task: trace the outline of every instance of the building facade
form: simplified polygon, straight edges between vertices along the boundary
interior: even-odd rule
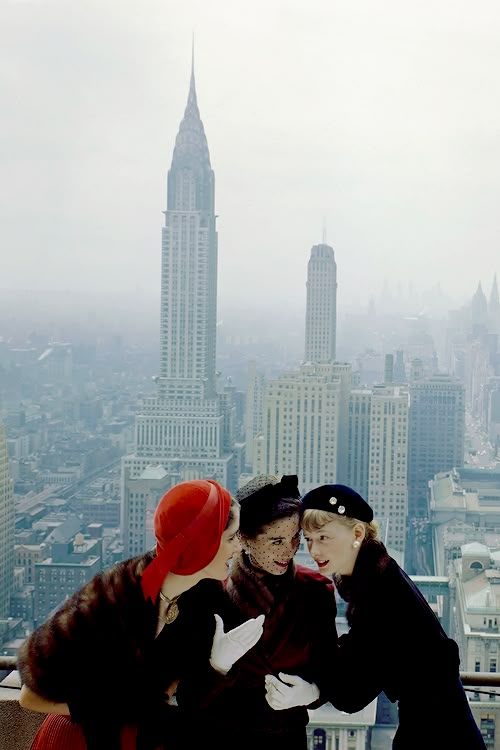
[[[14,578],[15,552],[14,553],[15,510],[13,490],[13,483],[9,469],[9,462],[5,431],[3,426],[0,422],[0,617],[9,617],[10,597],[13,588]]]
[[[387,519],[388,523],[386,542],[388,546],[403,554],[405,549],[407,508],[408,502],[407,479],[409,393],[406,386],[396,386],[380,385],[373,388],[371,399],[370,416],[370,435],[368,501],[373,508],[375,519]]]
[[[371,406],[372,389],[353,389],[350,395],[349,404],[347,450],[347,479],[346,484],[360,493],[362,497],[367,498],[369,486]]]
[[[462,467],[464,459],[465,417],[465,390],[462,384],[450,375],[438,374],[412,383],[410,389],[408,484],[408,513],[411,518],[428,517],[428,483],[438,473]]]
[[[339,455],[343,455],[342,431],[344,411],[347,415],[350,367],[342,364],[319,365],[305,364],[297,371],[282,374],[278,379],[270,380],[266,383],[263,412],[263,432],[255,438],[253,474],[298,474],[302,493],[320,484],[338,481]],[[346,402],[344,409],[343,398]]]

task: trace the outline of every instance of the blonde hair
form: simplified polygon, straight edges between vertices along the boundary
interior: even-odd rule
[[[379,530],[377,521],[366,522],[346,516],[341,516],[336,513],[317,509],[308,509],[304,511],[301,521],[302,529],[306,532],[313,532],[318,531],[324,526],[334,520],[349,528],[353,528],[357,524],[362,524],[365,529],[365,536],[363,542],[379,539]]]

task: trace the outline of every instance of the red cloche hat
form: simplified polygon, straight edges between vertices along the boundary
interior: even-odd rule
[[[154,518],[154,528],[156,539],[156,556],[143,572],[141,584],[145,598],[149,598],[155,602],[166,575],[170,572],[181,575],[192,575],[210,563],[217,553],[222,535],[227,524],[231,502],[231,494],[214,480],[194,480],[181,483],[168,490],[157,506]]]

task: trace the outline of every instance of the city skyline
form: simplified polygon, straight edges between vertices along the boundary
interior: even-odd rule
[[[71,16],[62,12],[59,0],[48,3],[6,3],[1,10],[6,66],[6,117],[1,125],[9,155],[4,164],[2,223],[7,251],[2,276],[5,288],[91,290],[95,293],[157,299],[159,269],[156,240],[164,203],[166,166],[185,94],[182,84],[189,72],[191,34],[195,29],[198,88],[213,157],[218,169],[219,285],[221,307],[281,306],[293,299],[300,308],[305,306],[304,272],[310,247],[319,242],[326,225],[326,242],[334,248],[339,269],[339,308],[364,304],[388,281],[391,287],[430,289],[438,283],[453,302],[470,297],[479,281],[489,296],[499,232],[497,212],[500,154],[496,140],[500,114],[491,93],[498,47],[498,7],[489,1],[478,14],[464,3],[443,2],[437,9],[392,2],[376,8],[366,1],[353,6],[320,1],[313,9],[301,3],[272,3],[250,9],[214,2],[208,14],[200,2],[187,2],[172,15],[164,4],[154,1],[142,15],[126,2],[119,11],[109,2],[77,4]],[[18,97],[19,90],[31,91],[29,97]]]

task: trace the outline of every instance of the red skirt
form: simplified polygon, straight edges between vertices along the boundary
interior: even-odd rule
[[[70,717],[66,715],[48,714],[42,723],[35,737],[31,746],[31,750],[87,750],[86,742],[80,725],[71,721]],[[132,726],[125,726],[121,732],[121,746],[122,750],[136,750],[136,728]]]

